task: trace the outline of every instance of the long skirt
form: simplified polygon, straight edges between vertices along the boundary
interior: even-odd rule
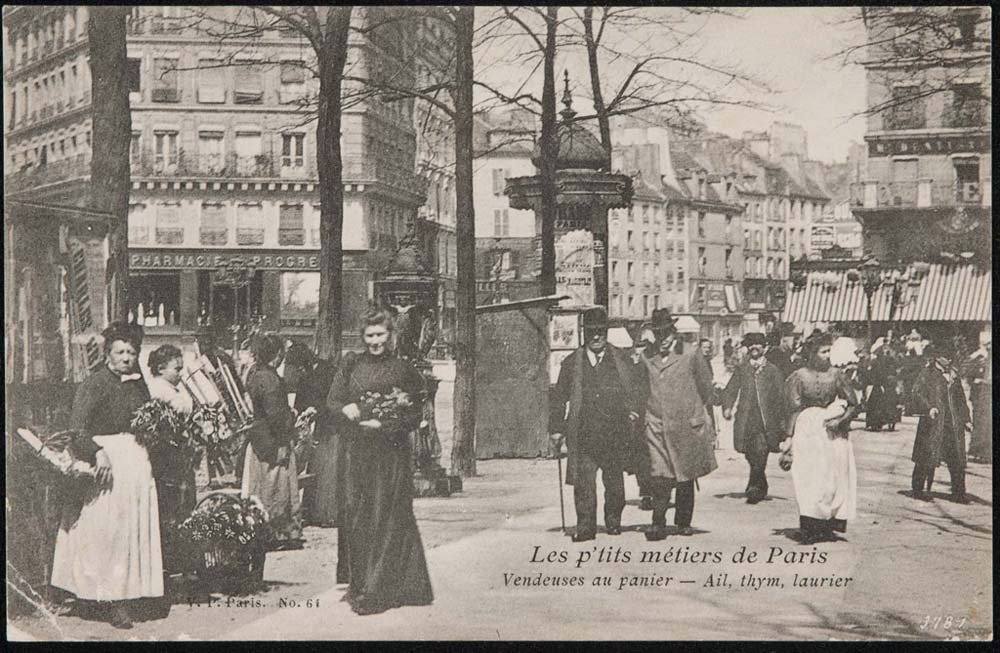
[[[404,605],[428,605],[433,601],[433,595],[421,539],[412,507],[412,487],[411,454],[405,437],[361,434],[352,436],[350,444],[346,512],[346,523],[341,526],[343,534],[341,541],[345,548],[340,554],[347,556],[347,580],[350,584],[345,598],[357,613],[374,613]]]
[[[241,493],[243,497],[256,496],[263,504],[268,514],[270,529],[277,543],[301,539],[302,530],[296,461],[294,451],[290,451],[288,461],[282,465],[273,464],[260,460],[253,450],[252,444],[247,443],[242,480]]]
[[[164,596],[163,575],[157,492],[146,449],[137,443],[131,433],[121,433],[116,435],[94,436],[93,441],[105,451],[111,462],[112,485],[110,489],[99,490],[95,485],[90,485],[78,514],[73,510],[64,515],[56,540],[51,584],[86,600],[109,601]]]
[[[792,475],[800,516],[820,520],[852,520],[856,513],[856,499],[857,477],[852,443],[845,435],[830,434],[822,422],[843,413],[843,402],[836,402],[827,408],[807,408],[800,413],[795,423],[792,444]]]
[[[898,421],[897,406],[900,400],[894,386],[873,385],[872,390],[866,402],[866,430],[880,430],[884,425],[894,424]]]
[[[314,448],[310,465],[310,471],[313,475],[313,484],[303,491],[303,515],[306,522],[323,526],[339,526],[341,522],[339,512],[345,490],[345,469],[346,447],[345,438],[335,432],[330,432],[321,439]]]

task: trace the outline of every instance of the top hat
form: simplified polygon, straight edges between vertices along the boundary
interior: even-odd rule
[[[668,308],[659,308],[652,311],[650,323],[650,329],[655,333],[671,333],[676,331],[675,323],[677,319],[672,317]]]
[[[764,347],[766,343],[766,340],[764,335],[758,332],[752,332],[744,335],[742,345],[749,348],[750,347],[757,346]]]
[[[597,328],[608,328],[608,316],[605,308],[598,306],[599,307],[589,308],[583,312],[583,316],[582,325],[584,329]]]

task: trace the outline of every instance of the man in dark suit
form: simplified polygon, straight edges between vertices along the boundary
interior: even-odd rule
[[[767,496],[768,486],[765,470],[769,453],[778,451],[783,438],[787,415],[784,393],[785,376],[777,367],[763,356],[765,339],[761,333],[747,333],[742,344],[748,348],[748,359],[737,367],[722,394],[723,417],[727,420],[732,419],[732,409],[739,401],[733,433],[735,450],[744,454],[751,469],[746,490],[747,503],[755,504]]]
[[[584,344],[562,362],[557,383],[552,392],[550,430],[553,443],[558,447],[565,435],[568,451],[567,484],[573,485],[577,524],[573,542],[592,540],[596,534],[596,472],[600,469],[605,490],[604,509],[605,526],[609,536],[621,533],[621,516],[625,503],[623,474],[627,463],[632,425],[639,417],[637,404],[639,396],[634,384],[635,367],[627,353],[607,343],[608,318],[605,309],[598,307],[583,312]]]
[[[771,335],[775,340],[766,352],[766,359],[779,369],[785,379],[802,365],[793,355],[794,350],[795,328],[792,323],[782,322]]]

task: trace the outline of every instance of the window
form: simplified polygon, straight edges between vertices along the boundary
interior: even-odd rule
[[[886,128],[895,130],[906,129],[917,129],[926,127],[925,104],[924,99],[921,95],[921,87],[914,85],[897,86],[892,89],[890,104],[887,111],[886,120]]]
[[[199,157],[199,167],[201,172],[207,174],[213,174],[217,175],[222,173],[225,167],[224,156],[224,134],[222,131],[210,130],[201,130],[199,133],[199,149],[198,153]]]
[[[17,106],[17,94],[16,90],[12,90],[11,95],[11,100],[10,105],[14,109],[11,111],[10,120],[8,125],[8,129],[13,128],[16,122],[18,117]]]
[[[145,205],[138,203],[129,203],[128,231],[128,241],[130,245],[144,245],[148,243],[149,233],[149,228],[145,218]]]
[[[983,122],[982,111],[984,104],[980,84],[969,83],[952,85],[952,102],[946,126],[955,128],[980,126]]]
[[[281,84],[280,97],[280,102],[285,103],[291,103],[299,101],[303,98],[305,90],[305,70],[303,62],[299,60],[281,62],[280,71],[280,80]]]
[[[700,276],[705,276],[707,268],[707,262],[706,251],[704,247],[698,247],[698,270]]]
[[[176,271],[172,272],[144,272],[131,273],[128,280],[127,311],[136,322],[144,327],[160,327],[177,324],[180,307],[180,273]]]
[[[649,249],[649,233],[645,231],[642,234],[642,244],[644,253],[648,253]]]
[[[304,141],[305,135],[300,133],[295,133],[291,134],[282,134],[282,168],[304,168]]]
[[[221,67],[222,61],[207,59],[199,60],[198,85],[198,103],[225,103],[225,69]]]
[[[978,15],[976,12],[964,11],[956,11],[955,18],[958,34],[957,45],[965,49],[970,49],[974,46],[976,26],[978,19]]]
[[[633,231],[628,229],[626,236],[626,246],[631,250],[633,247]]]
[[[674,253],[674,241],[670,240],[666,240],[665,245],[664,254],[666,258],[672,258]]]
[[[206,246],[225,246],[228,242],[228,228],[225,204],[216,202],[203,202],[201,209],[200,244]]]
[[[960,203],[978,203],[981,201],[979,177],[979,163],[978,159],[972,158],[954,159],[956,178],[956,187],[957,201]]]
[[[731,237],[732,223],[732,216],[726,214],[725,219],[725,223],[724,232],[726,241],[729,241]]]
[[[242,62],[238,61],[234,73],[234,104],[260,104],[263,99],[263,76],[260,64]]]
[[[178,245],[183,243],[183,227],[181,221],[179,202],[163,202],[157,208],[155,236],[156,244],[161,245]]]
[[[268,173],[266,157],[262,153],[262,139],[260,131],[248,131],[236,131],[235,136],[235,152],[237,159],[237,170],[239,174],[246,176],[264,176]]]
[[[725,248],[725,269],[727,277],[733,277],[732,259],[732,255],[733,251],[732,248]]]
[[[301,204],[294,205],[281,205],[279,209],[279,245],[284,246],[301,246],[305,244],[305,234],[303,218],[303,208]]]
[[[151,101],[156,102],[179,102],[177,59],[158,58],[153,61],[152,92]]]
[[[620,281],[619,276],[618,261],[611,261],[611,279],[616,282]]]
[[[655,253],[659,253],[661,249],[661,245],[660,244],[662,236],[659,234],[654,233],[653,238],[653,242]]]
[[[500,196],[504,194],[507,176],[509,171],[506,169],[492,169],[492,191],[495,196]]]
[[[652,283],[651,270],[651,265],[647,262],[643,262],[643,283],[648,284]]]
[[[744,249],[750,249],[751,245],[751,235],[749,230],[744,230],[743,234],[744,236]]]
[[[133,58],[127,58],[126,74],[129,93],[141,93],[141,59]]]
[[[178,161],[177,138],[178,134],[176,131],[154,131],[155,149],[155,160],[156,172],[165,172],[173,170],[176,168]]]
[[[642,295],[642,317],[647,317],[648,313],[649,304],[647,295]]]
[[[509,218],[507,209],[494,209],[494,237],[505,237],[509,235]]]
[[[705,212],[699,212],[697,218],[697,234],[699,238],[705,238]]]
[[[260,203],[242,203],[237,205],[237,245],[264,245],[264,226],[262,206]]]
[[[649,223],[649,204],[642,204],[642,219],[643,223]]]
[[[627,264],[626,274],[628,283],[634,283],[634,263],[630,261]]]
[[[660,267],[659,263],[654,263],[653,268],[653,282],[659,285],[660,279],[661,281],[660,274]]]
[[[137,167],[141,162],[141,132],[133,131],[131,136],[130,149],[130,163]],[[75,137],[74,135],[72,144],[75,150]]]

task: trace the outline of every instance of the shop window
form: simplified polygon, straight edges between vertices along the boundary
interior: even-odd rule
[[[199,60],[198,83],[198,103],[225,103],[225,69],[221,67],[223,63],[219,60],[207,59]]]
[[[282,134],[282,162],[281,164],[283,168],[296,168],[300,169],[304,167],[304,143],[305,135],[300,133]]]
[[[280,103],[292,103],[301,101],[305,93],[305,69],[302,61],[283,61],[280,65],[280,81],[281,85],[280,94]]]
[[[156,244],[163,245],[178,245],[183,243],[183,226],[181,222],[180,205],[178,202],[164,202],[157,207],[156,224]]]
[[[152,88],[151,101],[156,102],[180,102],[178,83],[177,59],[155,58],[153,64]]]
[[[264,244],[264,226],[262,205],[258,203],[246,203],[237,205],[237,245],[244,245],[259,246]]]
[[[180,272],[161,272],[153,273],[141,272],[130,274],[127,298],[129,320],[147,328],[178,325],[180,312]]]
[[[320,272],[282,272],[280,276],[281,282],[281,302],[280,315],[282,323],[293,322],[293,323],[314,322],[318,316],[318,308],[320,277]]]
[[[225,203],[203,202],[201,209],[201,221],[199,239],[200,245],[211,246],[225,246],[228,242],[228,228]]]
[[[252,63],[237,62],[237,66],[234,72],[234,104],[260,104],[263,100],[263,72],[260,64]]]
[[[281,205],[279,209],[279,245],[284,246],[301,246],[305,244],[305,232],[303,218],[303,208],[301,204],[296,205]]]

